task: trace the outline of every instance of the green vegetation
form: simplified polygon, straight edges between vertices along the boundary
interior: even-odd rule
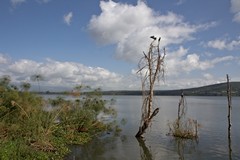
[[[0,79],[0,160],[38,159],[62,159],[69,152],[68,145],[71,144],[83,144],[89,142],[94,137],[105,131],[120,130],[112,121],[108,122],[100,121],[98,116],[100,113],[114,116],[117,113],[111,108],[106,106],[106,102],[101,97],[100,90],[99,89],[89,92],[75,101],[66,100],[60,97],[53,99],[46,100],[39,96],[28,92],[29,86],[23,87],[25,91],[19,91],[10,87],[10,77],[4,77]],[[50,111],[46,109],[48,105],[52,104],[52,110]]]

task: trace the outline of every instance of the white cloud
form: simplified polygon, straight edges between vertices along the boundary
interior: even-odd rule
[[[238,0],[231,0],[231,10],[233,14],[234,12],[234,16],[233,21],[240,23],[240,1]]]
[[[210,68],[214,70],[215,66],[221,64],[223,67],[223,65],[236,60],[236,57],[230,56],[217,57],[210,59],[205,60],[200,57],[197,53],[189,53],[189,50],[181,46],[176,50],[167,52],[164,63],[165,63],[165,80],[163,84],[161,81],[160,88],[163,89],[173,89],[195,87],[217,83],[218,83],[220,78],[218,78],[210,73],[205,73],[201,75],[201,71],[208,72]],[[135,81],[132,81],[132,85],[137,88],[137,86],[138,86],[142,85],[135,79]],[[137,69],[133,69],[131,73],[136,76]],[[191,72],[199,73],[197,75],[193,76],[191,76],[195,74],[188,74]],[[140,80],[140,77],[137,78]]]
[[[26,59],[21,59],[11,63],[9,62],[3,66],[3,70],[0,70],[2,75],[11,75],[13,82],[18,83],[22,81],[31,81],[30,77],[33,75],[38,74],[42,75],[45,79],[40,83],[45,86],[65,87],[72,88],[77,85],[81,84],[85,85],[89,85],[94,88],[95,87],[102,87],[105,89],[110,89],[118,87],[120,85],[122,85],[118,83],[122,80],[122,76],[116,73],[110,71],[106,69],[99,67],[90,67],[79,63],[69,62],[61,62],[49,59],[44,62],[38,62]]]
[[[176,3],[176,5],[183,5],[181,4],[185,3],[186,0],[178,0]]]
[[[72,21],[73,13],[71,12],[68,13],[63,16],[64,23],[67,23],[65,24],[70,25]]]
[[[100,87],[104,90],[119,90],[123,89],[127,90],[132,89],[141,89],[140,77],[138,77],[134,68],[129,75],[122,75],[108,70],[100,67],[96,67],[86,66],[80,63],[70,62],[62,62],[50,59],[43,62],[39,62],[27,59],[22,59],[12,62],[10,61],[0,54],[0,67],[0,75],[7,75],[11,76],[12,82],[16,84],[22,82],[30,82],[34,89],[35,82],[32,82],[30,77],[33,75],[38,74],[42,75],[45,80],[40,82],[41,86],[41,90],[51,90],[59,88],[62,88],[70,90],[76,86],[81,84],[90,86],[93,88]],[[200,56],[196,54],[190,54],[188,50],[182,47],[181,46],[178,50],[170,52],[166,55],[165,66],[166,64],[166,75],[167,77],[165,82],[160,84],[160,88],[156,85],[156,89],[174,89],[179,88],[194,87],[202,85],[211,84],[216,83],[219,79],[209,73],[202,74],[202,77],[192,77],[184,78],[191,74],[185,74],[197,70],[208,72],[207,69],[212,68],[219,63],[223,64],[230,61],[235,58],[231,56],[220,57],[207,60],[201,60]]]
[[[93,37],[97,40],[97,42],[105,45],[110,44],[117,44],[116,57],[126,60],[126,61],[137,62],[140,57],[142,53],[148,46],[151,41],[150,36],[154,35],[158,37],[162,36],[162,46],[166,46],[172,44],[179,44],[185,41],[194,39],[192,34],[202,29],[206,29],[216,24],[215,23],[198,25],[192,25],[187,22],[185,22],[183,17],[172,12],[168,12],[167,14],[160,14],[156,12],[150,8],[142,1],[138,1],[138,4],[136,6],[128,4],[117,3],[110,0],[110,1],[100,1],[100,7],[102,11],[100,15],[93,15],[90,21],[88,28]]]
[[[205,78],[208,80],[213,80],[214,78],[214,76],[212,74],[208,73],[204,73],[203,76]]]
[[[9,61],[9,60],[4,54],[0,53],[0,76],[5,75],[7,75],[5,68]]]
[[[240,23],[240,12],[239,12],[235,14],[233,20],[234,21]]]
[[[13,7],[16,7],[17,5],[21,5],[21,4],[26,2],[26,0],[11,0],[11,3]]]
[[[128,34],[129,34],[135,31],[136,29],[149,26],[153,23],[153,20],[151,20],[152,16],[152,10],[145,5],[141,2],[139,2],[139,5],[135,6],[128,5],[126,4],[116,3],[112,1],[101,1],[100,3],[100,7],[102,11],[102,13],[98,16],[93,16],[90,21],[89,25],[89,29],[93,35],[97,38],[98,42],[105,44],[117,43],[128,36]]]
[[[207,44],[208,47],[216,48],[217,49],[222,50],[226,48],[226,44],[225,40],[212,40],[214,41],[209,41]]]
[[[12,7],[15,8],[20,5],[27,2],[27,0],[10,0]],[[51,1],[52,0],[35,0],[36,2],[41,3],[47,3]]]
[[[210,74],[208,75],[204,74],[201,76],[196,78],[196,77],[178,78],[177,80],[175,79],[169,79],[162,84],[161,87],[162,89],[166,88],[167,89],[183,89],[197,87],[219,83],[226,82],[224,78],[226,77],[222,76],[224,77],[216,77],[215,75],[213,79],[210,79],[210,77],[205,77],[207,76],[211,76]]]
[[[0,65],[3,64],[7,64],[8,62],[8,58],[5,56],[3,56],[5,55],[0,53]]]
[[[47,3],[51,1],[52,0],[37,0],[38,2],[43,3]]]
[[[240,39],[236,40],[228,41],[225,39],[217,39],[215,40],[209,41],[207,44],[207,46],[213,48],[221,50],[225,50],[223,49],[230,50],[239,49],[240,47]]]
[[[180,46],[178,50],[172,52],[168,52],[168,53],[166,56],[165,62],[166,70],[166,74],[169,76],[174,76],[186,73],[188,73],[195,70],[206,70],[210,68],[212,68],[217,64],[223,62],[227,62],[232,60],[235,58],[232,56],[217,57],[210,60],[201,60],[199,55],[195,53],[188,53],[188,49],[186,49],[181,46]]]
[[[240,12],[240,1],[238,0],[231,0],[231,10],[233,13]]]

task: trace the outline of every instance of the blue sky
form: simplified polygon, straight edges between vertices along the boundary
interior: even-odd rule
[[[234,0],[167,0],[146,0],[142,1],[136,0],[97,1],[59,0],[0,0],[0,76],[10,75],[13,83],[18,84],[25,82],[33,83],[30,77],[35,74],[42,74],[45,80],[41,82],[43,90],[49,90],[58,88],[65,89],[70,89],[79,84],[88,85],[95,87],[100,87],[104,90],[129,90],[141,88],[140,78],[136,74],[137,64],[141,57],[144,50],[146,52],[151,41],[150,36],[154,35],[161,38],[161,48],[166,47],[165,72],[165,80],[160,82],[156,89],[177,89],[202,86],[217,83],[224,82],[228,73],[232,81],[240,81],[239,69],[240,65],[240,0]]]

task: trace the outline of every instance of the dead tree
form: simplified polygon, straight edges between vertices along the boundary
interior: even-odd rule
[[[227,73],[226,77],[227,75],[227,92],[228,106],[228,117],[227,115],[228,119],[228,129],[229,133],[230,133],[230,132],[231,128],[231,111],[232,107],[231,102],[231,86],[229,81],[229,77]],[[229,135],[228,136],[230,139],[230,134]]]
[[[231,92],[231,86],[229,81],[229,77],[227,73],[226,77],[227,79],[227,91],[228,107],[228,117],[227,115],[228,121],[228,144],[229,156],[229,160],[233,159],[232,158],[232,154],[231,141],[231,125],[232,127],[231,120],[231,111],[232,107]]]
[[[154,40],[150,43],[150,45],[147,55],[144,51],[143,53],[143,57],[140,59],[139,64],[139,69],[137,73],[141,75],[142,87],[143,100],[142,109],[142,115],[139,130],[135,136],[138,137],[142,137],[149,125],[153,117],[156,116],[159,111],[159,108],[156,108],[152,113],[153,107],[154,109],[153,103],[154,89],[154,85],[157,79],[159,82],[160,78],[164,78],[164,67],[165,49],[161,50],[160,49],[160,42],[161,38],[157,38],[154,36],[149,37]],[[161,52],[163,52],[162,56]]]
[[[181,97],[178,104],[178,117],[176,122],[177,128],[178,130],[180,126],[180,122],[181,118],[185,117],[186,112],[186,108],[184,94],[182,91]]]
[[[182,92],[178,105],[178,114],[177,118],[173,123],[169,123],[169,135],[174,135],[172,136],[182,138],[189,139],[193,139],[198,138],[198,124],[197,120],[191,119],[186,117],[187,109],[187,105],[185,97],[183,92]]]

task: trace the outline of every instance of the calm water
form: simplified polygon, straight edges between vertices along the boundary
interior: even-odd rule
[[[103,98],[109,99],[114,98],[116,102],[114,106],[118,112],[118,118],[119,122],[123,117],[128,122],[124,125],[121,125],[122,131],[118,137],[109,135],[96,139],[87,145],[81,146],[71,146],[72,152],[66,159],[71,160],[77,159],[82,160],[163,160],[173,160],[177,159],[184,160],[220,160],[218,159],[226,160],[230,159],[235,160],[240,159],[240,97],[233,97],[232,121],[231,136],[231,143],[230,147],[228,142],[227,105],[227,101],[226,97],[186,97],[187,103],[187,117],[195,119],[200,123],[199,133],[199,137],[198,141],[186,140],[181,140],[165,135],[169,132],[168,122],[173,122],[177,116],[177,108],[179,97],[175,96],[162,96],[156,97],[156,103],[160,107],[160,111],[157,116],[153,118],[153,122],[151,126],[147,131],[144,141],[139,142],[134,136],[138,130],[140,120],[142,97],[140,96],[107,96]],[[233,153],[229,154],[229,149],[231,146],[232,152]]]

